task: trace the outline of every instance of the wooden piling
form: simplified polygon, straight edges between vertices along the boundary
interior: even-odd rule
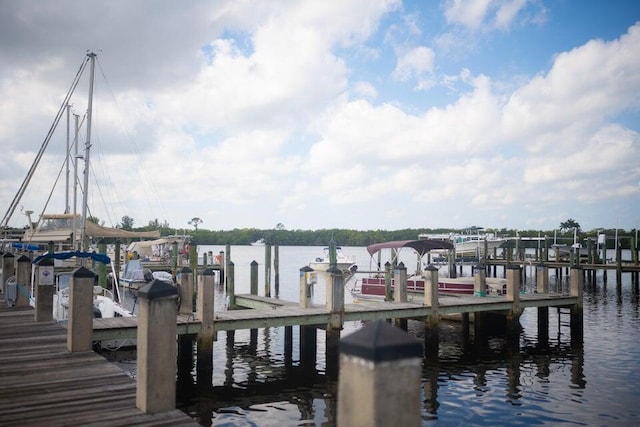
[[[35,322],[47,322],[53,320],[53,300],[55,276],[54,267],[54,260],[51,258],[43,258],[36,264],[35,285],[35,298],[36,302],[35,313]]]
[[[101,262],[102,263],[98,263],[98,285],[103,288],[107,288],[107,265]],[[104,239],[100,239],[97,243],[97,249],[98,253],[102,255],[106,255],[106,243]]]
[[[30,304],[31,280],[31,261],[29,257],[25,255],[20,255],[15,261],[17,293],[15,303],[15,307],[28,307]]]
[[[439,279],[438,274],[438,269],[432,264],[425,268],[424,277],[424,305],[431,307],[431,314],[425,320],[425,355],[429,358],[437,358],[439,350],[439,322],[440,318],[439,313],[438,284]]]
[[[228,309],[232,309],[236,306],[235,293],[235,267],[234,263],[230,261],[227,266],[227,295]]]
[[[274,282],[275,296],[279,298],[280,280],[279,257],[279,245],[274,245],[274,266],[273,264],[274,272]]]
[[[196,306],[196,316],[201,322],[201,330],[197,338],[197,370],[204,370],[208,371],[212,370],[213,364],[213,342],[215,337],[214,320],[215,293],[214,290],[214,272],[210,269],[205,269],[201,275],[198,275],[198,286]]]
[[[179,288],[180,290],[180,304],[179,313],[182,314],[190,315],[193,313],[194,285],[193,274],[192,270],[188,267],[183,267],[180,272]]]
[[[422,345],[419,341],[402,331],[381,320],[369,324],[340,341],[340,374],[338,384],[337,425],[354,427],[403,426],[419,426],[421,422],[421,390],[420,386],[422,367]]]
[[[95,278],[95,273],[84,267],[79,267],[74,270],[71,276],[69,295],[69,303],[67,329],[67,350],[71,352],[90,351],[92,348],[93,320],[93,289]]]
[[[582,269],[578,266],[576,266],[571,269],[570,278],[570,295],[577,297],[577,302],[570,310],[570,318],[571,340],[572,346],[581,345],[583,341],[583,282]]]
[[[487,286],[485,268],[480,265],[475,267],[474,272],[474,295],[482,297],[487,295]]]
[[[391,264],[387,261],[385,264],[385,276],[384,274],[385,282],[385,301],[393,301],[393,293],[391,284],[392,282]]]
[[[308,266],[303,266],[305,267],[300,268],[300,282],[299,280],[300,292],[299,303],[301,308],[311,308],[313,305],[313,301],[312,297],[313,291],[313,282],[312,277],[313,269]]]
[[[330,275],[331,279],[327,284],[326,295],[326,308],[331,313],[329,326],[328,324],[326,329],[341,329],[343,324],[344,304],[344,284],[343,271],[334,266],[328,269],[327,271]]]
[[[138,314],[137,345],[137,365],[136,406],[145,413],[158,413],[167,412],[175,409],[176,390],[176,360],[177,352],[176,341],[177,289],[169,283],[159,280],[154,280],[139,289],[138,294],[140,301],[140,306]]]
[[[517,265],[512,265],[507,268],[506,275],[507,283],[506,300],[512,302],[512,307],[507,316],[507,330],[509,335],[518,335],[520,330],[519,317],[522,310],[520,304],[520,289],[521,285],[520,281],[521,277],[521,268]]]
[[[9,278],[15,275],[15,257],[11,252],[6,252],[2,254],[2,283],[1,283],[3,295],[7,296],[6,284]]]
[[[264,292],[265,297],[271,297],[271,245],[266,243],[265,248],[265,269],[264,271],[265,275],[264,288]]]
[[[407,283],[407,270],[402,261],[394,270],[394,301],[399,302],[408,302]]]
[[[253,295],[258,295],[258,262],[254,260],[250,263],[250,294]]]

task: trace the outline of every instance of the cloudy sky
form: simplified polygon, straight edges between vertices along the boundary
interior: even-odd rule
[[[279,222],[289,229],[349,228],[358,230],[479,226],[550,230],[571,217],[587,230],[599,227],[633,229],[640,224],[640,3],[636,0],[438,0],[258,1],[0,0],[0,146],[3,152],[0,173],[0,208],[5,213],[47,135],[87,51],[97,52],[89,192],[90,212],[112,227],[127,214],[139,227],[154,219],[185,228],[191,218],[201,217],[203,229],[274,228]],[[25,210],[41,213],[48,197],[47,213],[63,212],[65,205],[64,161],[67,128],[64,114],[33,178],[9,224],[26,225]],[[88,66],[71,101],[73,114],[87,114]],[[87,128],[81,127],[80,150],[84,149]]]

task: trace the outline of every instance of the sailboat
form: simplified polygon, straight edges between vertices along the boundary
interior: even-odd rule
[[[78,156],[78,116],[76,116],[75,136],[73,144],[75,148],[73,200],[73,213],[70,213],[69,192],[69,183],[67,178],[66,199],[66,208],[64,214],[45,214],[44,210],[35,223],[31,221],[31,211],[25,212],[29,218],[29,226],[25,231],[22,241],[27,244],[53,244],[54,250],[36,258],[33,262],[37,262],[43,257],[54,258],[54,267],[77,266],[84,260],[91,258],[95,261],[110,265],[114,279],[113,292],[101,286],[94,286],[94,317],[130,317],[134,314],[126,309],[117,301],[122,301],[113,263],[106,254],[97,254],[89,248],[89,239],[110,238],[160,238],[159,231],[135,232],[101,226],[88,220],[88,201],[93,95],[96,53],[89,52],[84,60],[42,145],[26,177],[3,218],[1,225],[6,226],[21,200],[50,141],[64,110],[67,110],[67,123],[69,119],[69,101],[87,65],[90,65],[89,99],[86,120],[86,139],[83,156]],[[56,321],[65,321],[67,317],[70,273],[59,271],[57,275],[53,314]],[[80,214],[77,211],[78,162],[84,159],[83,196]],[[67,127],[67,149],[65,161],[68,173],[71,154],[69,136],[69,127]],[[107,346],[123,346],[122,342],[111,343]]]

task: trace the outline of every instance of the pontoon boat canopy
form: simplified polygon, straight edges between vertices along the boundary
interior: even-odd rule
[[[371,257],[380,250],[389,248],[396,249],[407,247],[414,249],[420,256],[424,256],[428,252],[435,249],[453,249],[452,243],[442,240],[433,240],[426,239],[422,240],[413,240],[393,241],[373,244],[366,247]]]

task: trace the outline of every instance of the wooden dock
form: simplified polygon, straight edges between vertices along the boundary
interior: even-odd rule
[[[214,331],[230,331],[244,329],[256,329],[270,327],[324,325],[330,324],[332,314],[323,304],[308,308],[301,308],[298,303],[272,298],[246,294],[235,296],[236,304],[247,309],[221,311],[215,312]],[[345,304],[342,321],[366,321],[391,318],[400,319],[425,318],[431,314],[431,307],[415,302],[394,302],[373,301]],[[494,296],[476,297],[471,295],[439,296],[439,314],[445,315],[494,311],[494,312],[507,311],[513,309],[513,302],[507,300],[505,296]],[[97,341],[113,339],[136,338],[137,320],[134,316],[125,318],[106,318],[93,320],[93,339]],[[559,294],[527,294],[520,297],[519,304],[520,308],[533,307],[569,307],[577,303],[578,297]],[[193,316],[179,315],[177,330],[179,335],[199,334],[202,326],[200,320]]]
[[[0,426],[71,426],[75,425],[112,426],[198,426],[199,424],[180,410],[157,414],[145,414],[136,407],[136,382],[123,371],[93,351],[72,353],[66,350],[67,331],[63,326],[54,322],[35,323],[33,308],[8,307],[0,303]]]

